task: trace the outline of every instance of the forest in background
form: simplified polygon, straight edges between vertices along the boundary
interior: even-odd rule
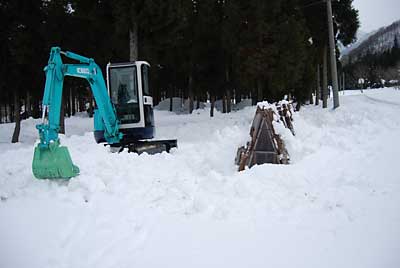
[[[229,112],[231,103],[238,103],[245,97],[250,97],[255,102],[263,100],[273,101],[281,99],[283,95],[290,94],[300,103],[304,103],[315,90],[318,99],[326,95],[329,79],[327,64],[328,39],[326,1],[313,0],[153,0],[0,0],[0,117],[2,123],[20,120],[20,109],[24,107],[24,117],[39,117],[41,113],[41,102],[45,79],[43,68],[47,64],[50,48],[54,46],[92,58],[104,69],[108,62],[123,62],[135,60],[145,60],[151,64],[151,87],[155,105],[164,98],[180,97],[189,99],[191,112],[196,100],[207,101],[223,100],[223,112]],[[335,36],[344,46],[353,43],[359,25],[358,12],[352,5],[352,0],[332,1]],[[79,79],[67,78],[64,84],[63,108],[67,116],[85,109],[85,103],[91,99],[88,83]]]

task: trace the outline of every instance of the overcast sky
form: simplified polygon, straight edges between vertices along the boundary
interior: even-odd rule
[[[359,16],[361,24],[360,30],[366,32],[370,32],[384,26],[390,25],[393,22],[400,19],[400,0],[354,0],[353,4],[355,8],[359,10]]]

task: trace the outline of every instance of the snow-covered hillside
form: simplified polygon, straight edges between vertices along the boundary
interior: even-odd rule
[[[398,169],[400,145],[400,91],[390,88],[342,96],[341,107],[335,111],[308,105],[294,115],[296,136],[292,136],[288,130],[284,136],[292,163],[288,165],[263,165],[238,173],[233,163],[237,147],[248,140],[249,127],[255,112],[255,106],[228,114],[218,113],[211,119],[207,108],[188,115],[178,115],[163,111],[156,111],[157,138],[178,138],[178,149],[157,155],[112,154],[105,147],[95,144],[91,131],[92,119],[83,116],[66,119],[67,136],[61,136],[61,143],[69,148],[73,161],[81,168],[81,175],[68,181],[42,181],[34,178],[30,170],[36,136],[35,120],[23,120],[20,144],[8,144],[12,132],[13,124],[0,125],[0,264],[1,268],[36,267],[245,267],[363,267],[400,268],[400,173]]]
[[[384,52],[393,48],[396,37],[399,41],[400,35],[400,20],[394,22],[390,25],[379,29],[368,34],[362,34],[357,42],[349,47],[344,49],[341,51],[342,57],[341,61],[346,63],[350,60],[353,62],[362,57],[368,53],[375,54],[380,54]]]
[[[345,47],[339,41],[338,45],[340,50],[340,56],[342,57],[348,54],[353,50],[355,49],[361,44],[365,41],[372,35],[378,31],[376,30],[368,33],[361,30],[358,30],[356,34],[357,39],[356,42],[353,43]]]

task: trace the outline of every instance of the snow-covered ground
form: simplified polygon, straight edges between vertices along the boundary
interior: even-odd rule
[[[178,115],[163,111],[156,111],[157,138],[177,138],[179,147],[170,154],[164,153],[152,156],[123,153],[111,154],[105,147],[95,144],[92,133],[92,119],[80,116],[65,120],[67,135],[61,137],[61,143],[69,148],[74,163],[80,167],[81,175],[68,181],[36,180],[30,172],[34,146],[37,135],[34,125],[39,121],[31,119],[23,121],[20,144],[9,145],[13,124],[0,125],[0,268],[35,267],[230,267],[394,267],[400,267],[400,176],[398,156],[400,149],[400,91],[386,88],[341,96],[341,107],[336,110],[307,106],[294,115],[296,136],[291,136],[290,132],[283,133],[292,161],[291,165],[263,165],[238,173],[233,163],[237,147],[248,140],[249,127],[255,112],[255,106],[228,114],[218,113],[211,119],[207,109],[195,111],[192,115]]]

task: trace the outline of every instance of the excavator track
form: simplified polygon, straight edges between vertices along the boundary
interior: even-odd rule
[[[171,140],[155,140],[153,141],[149,140],[137,141],[126,143],[105,144],[105,146],[110,146],[111,151],[114,152],[121,152],[127,149],[129,153],[134,153],[141,154],[145,152],[151,155],[154,154],[160,153],[165,151],[169,153],[171,149],[172,148],[176,148],[177,146],[177,141],[178,140],[175,139]]]

